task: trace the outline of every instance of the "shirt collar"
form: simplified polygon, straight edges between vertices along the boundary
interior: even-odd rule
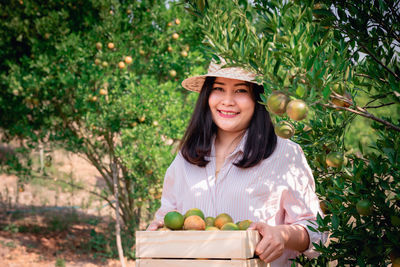
[[[229,156],[233,155],[239,152],[244,153],[244,150],[248,135],[248,129],[246,129],[246,131],[242,138],[241,139],[239,143],[232,153]],[[216,134],[214,134],[211,141],[212,146],[211,150],[210,157],[215,157],[215,144]]]
[[[248,129],[246,129],[246,131],[242,138],[241,139],[239,143],[235,149],[231,154],[232,155],[237,153],[240,152],[244,153],[244,150],[248,135]]]

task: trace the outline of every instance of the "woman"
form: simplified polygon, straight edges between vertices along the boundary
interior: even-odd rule
[[[200,208],[206,216],[216,216],[221,213],[229,213],[235,221],[249,219],[253,221],[249,229],[257,229],[262,237],[256,248],[256,254],[266,262],[271,262],[271,266],[290,266],[292,259],[302,252],[311,257],[316,255],[312,243],[324,242],[325,238],[323,234],[308,230],[307,225],[315,226],[316,214],[320,212],[318,199],[315,193],[313,177],[300,146],[289,140],[279,138],[275,134],[269,114],[261,102],[260,95],[263,91],[263,87],[254,82],[255,74],[236,67],[222,68],[225,63],[222,59],[221,64],[212,63],[206,75],[188,78],[182,82],[183,87],[189,90],[200,92],[191,120],[181,143],[180,151],[166,172],[160,209],[156,212],[155,219],[147,229],[154,230],[163,226],[163,218],[167,212],[174,210],[184,213],[191,208]]]

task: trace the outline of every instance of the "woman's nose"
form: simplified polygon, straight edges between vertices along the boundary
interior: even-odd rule
[[[226,105],[230,105],[234,104],[234,95],[231,93],[225,93],[223,96],[222,102],[224,102],[222,103]]]

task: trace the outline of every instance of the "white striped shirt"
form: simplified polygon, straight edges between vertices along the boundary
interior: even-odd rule
[[[314,251],[312,243],[326,242],[326,234],[313,232],[308,229],[306,225],[313,225],[308,220],[315,221],[318,212],[322,215],[319,206],[319,201],[315,193],[315,184],[312,173],[301,148],[298,144],[286,139],[278,138],[276,149],[272,155],[255,166],[247,169],[241,169],[232,164],[243,155],[245,141],[247,137],[247,132],[236,148],[226,159],[217,177],[215,176],[216,168],[215,148],[213,144],[207,167],[201,167],[192,164],[185,160],[179,152],[165,174],[160,210],[155,213],[155,220],[162,220],[167,212],[175,210],[183,214],[190,208],[200,208],[206,216],[216,217],[219,213],[229,213],[235,222],[248,219],[254,222],[260,221],[272,226],[287,224],[298,224],[304,226],[307,230],[310,238],[310,244],[309,249],[303,253],[311,258],[319,254]],[[291,260],[300,254],[295,251],[286,249],[281,257],[271,263],[271,267],[290,266]],[[215,144],[215,136],[211,143]]]

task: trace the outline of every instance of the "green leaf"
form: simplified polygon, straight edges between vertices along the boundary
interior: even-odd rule
[[[275,65],[273,70],[273,74],[276,76],[280,66],[281,62],[281,61],[282,60],[278,59]]]
[[[331,92],[329,84],[328,86],[327,84],[324,88],[322,94],[323,92],[323,96],[324,100],[327,100],[328,99]]]
[[[254,69],[254,70],[258,70],[258,66],[256,62],[251,59],[250,58],[249,63]]]
[[[336,230],[338,229],[339,225],[339,219],[337,215],[335,214],[333,214],[331,219],[332,225],[332,227]]]
[[[296,89],[296,93],[298,97],[299,96],[301,98],[303,98],[305,94],[306,90],[304,86],[301,84],[299,84]]]
[[[326,9],[313,9],[313,14],[320,16],[333,18],[333,19],[337,18],[335,16],[330,10]]]

